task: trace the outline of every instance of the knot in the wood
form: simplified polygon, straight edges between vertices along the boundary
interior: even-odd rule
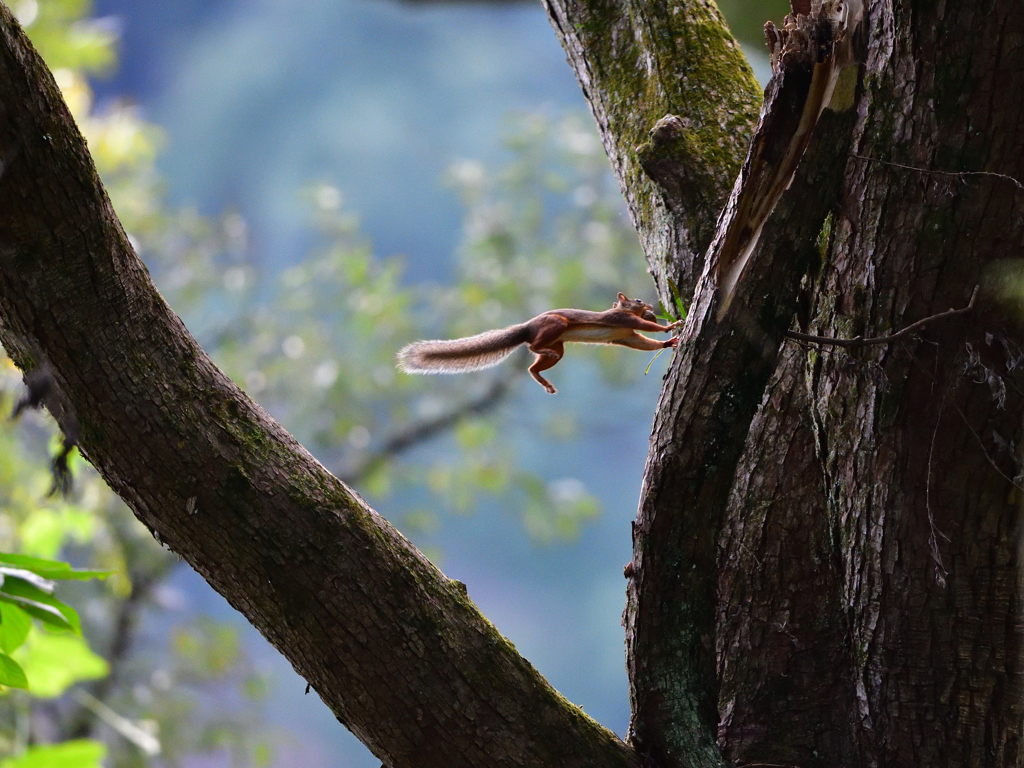
[[[695,133],[691,130],[689,121],[677,115],[669,114],[658,120],[650,131],[648,141],[635,148],[641,166],[650,178],[671,195],[680,192],[677,188],[700,153]]]

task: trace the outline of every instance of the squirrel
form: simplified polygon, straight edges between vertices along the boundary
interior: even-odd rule
[[[573,309],[559,309],[545,312],[524,323],[455,340],[424,340],[405,346],[397,355],[398,368],[405,372],[426,374],[457,373],[483,369],[496,365],[508,356],[518,345],[527,344],[536,357],[528,370],[532,377],[551,395],[558,391],[541,373],[557,364],[563,355],[565,342],[614,344],[648,351],[677,346],[678,336],[662,342],[640,335],[636,331],[669,332],[681,325],[681,320],[665,325],[657,323],[652,306],[639,299],[629,300],[621,291],[611,309],[601,312]]]

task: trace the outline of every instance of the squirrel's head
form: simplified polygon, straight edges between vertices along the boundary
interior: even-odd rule
[[[613,306],[613,309],[617,309],[624,310],[648,320],[652,321],[656,321],[657,319],[653,311],[653,306],[639,299],[628,299],[625,294],[620,292],[616,302]]]

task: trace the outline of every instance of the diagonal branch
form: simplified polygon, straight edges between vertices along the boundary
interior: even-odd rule
[[[323,467],[211,362],[156,290],[114,214],[83,141],[53,79],[5,6],[0,5],[0,296],[0,340],[22,371],[45,365],[53,374],[63,427],[74,417],[82,452],[143,523],[185,559],[282,652],[337,716],[390,768],[545,765],[629,766],[634,762],[629,748],[559,695],[474,607],[465,594],[384,520]]]

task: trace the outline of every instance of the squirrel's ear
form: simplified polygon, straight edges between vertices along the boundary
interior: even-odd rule
[[[620,292],[618,294],[618,301],[621,302],[628,302],[628,299],[625,294],[624,294]]]

